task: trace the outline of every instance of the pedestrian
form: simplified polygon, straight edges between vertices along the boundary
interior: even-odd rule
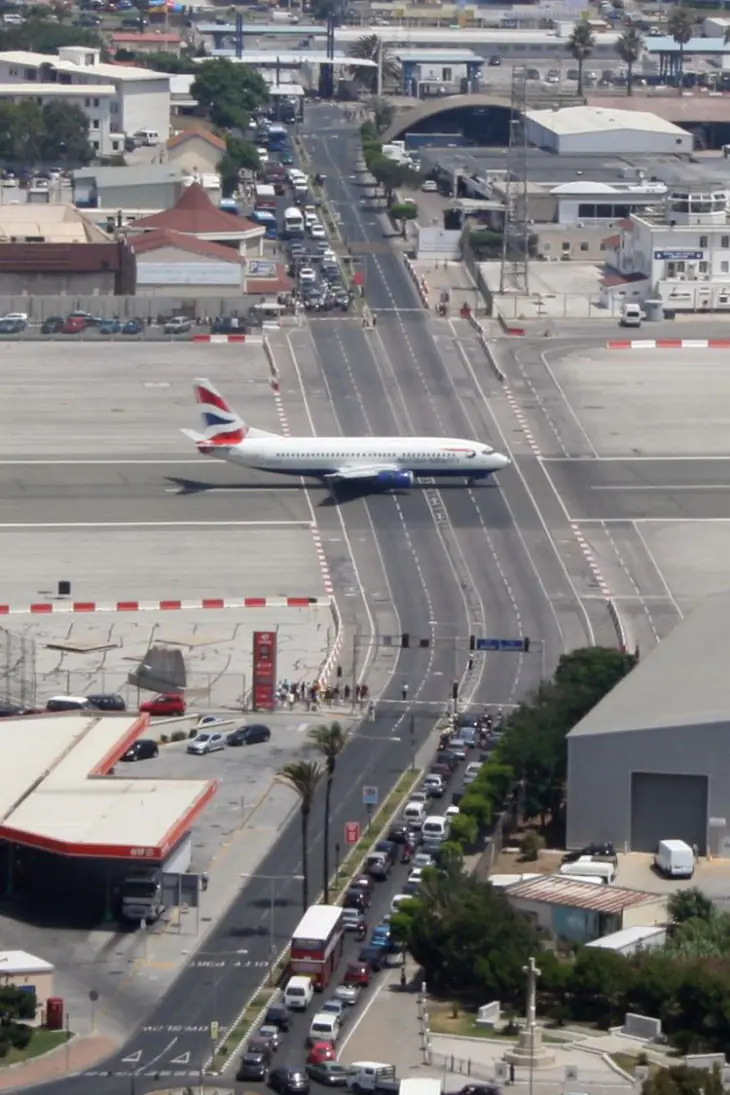
[[[207,891],[209,881],[209,877],[207,872],[201,872],[200,879],[201,889],[203,892]]]

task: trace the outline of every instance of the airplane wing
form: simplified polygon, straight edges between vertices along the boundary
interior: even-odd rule
[[[412,485],[414,477],[411,472],[392,464],[374,464],[372,465],[345,465],[326,477],[329,481],[338,482],[354,482],[371,480],[385,484],[404,486]]]

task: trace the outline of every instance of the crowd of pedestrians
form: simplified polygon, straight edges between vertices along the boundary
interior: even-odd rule
[[[305,682],[294,682],[284,678],[277,686],[276,697],[280,707],[291,711],[303,706],[306,711],[316,711],[321,705],[332,706],[342,702],[349,704],[353,702],[363,710],[369,702],[369,687],[365,684],[358,684],[353,691],[348,683],[341,688],[339,684],[323,686],[319,681]]]

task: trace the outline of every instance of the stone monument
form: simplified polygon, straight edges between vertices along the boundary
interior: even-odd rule
[[[525,970],[527,974],[527,990],[526,1023],[524,1029],[520,1032],[516,1046],[504,1054],[504,1059],[508,1064],[529,1069],[555,1066],[556,1060],[555,1053],[541,1043],[543,1032],[536,1022],[536,983],[540,973],[532,956]]]

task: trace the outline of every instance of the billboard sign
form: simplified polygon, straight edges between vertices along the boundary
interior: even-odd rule
[[[277,631],[254,631],[253,636],[252,706],[255,711],[263,710],[274,711],[276,706],[277,640]]]
[[[699,261],[703,259],[704,255],[704,251],[684,250],[654,250],[654,257],[656,260],[673,261]]]

